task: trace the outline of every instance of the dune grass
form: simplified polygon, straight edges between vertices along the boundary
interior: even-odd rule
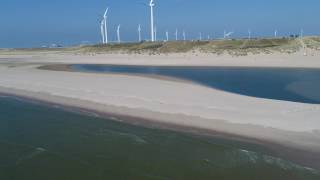
[[[301,47],[301,42],[299,39],[289,38],[279,38],[275,39],[269,38],[265,38],[261,39],[241,39],[223,40],[201,41],[180,41],[158,42],[125,43],[104,45],[102,44],[73,47],[63,48],[41,48],[19,49],[0,49],[0,54],[25,54],[37,52],[38,53],[62,53],[85,54],[96,54],[113,53],[156,54],[181,53],[191,52],[195,53],[198,52],[218,54],[226,53],[237,56],[241,56],[251,54],[267,53],[268,54],[275,52],[290,53],[297,52]],[[320,37],[305,37],[303,40],[308,48],[316,49],[320,50]]]
[[[304,38],[304,41],[307,47],[313,49],[320,50],[320,37],[306,37],[308,38]]]
[[[126,43],[120,44],[102,45],[84,46],[78,49],[79,52],[86,53],[103,53],[112,52],[135,53],[147,53],[151,54],[172,53],[177,53],[194,52],[198,51],[206,53],[214,53],[218,54],[227,53],[235,55],[246,55],[249,53],[271,53],[272,51],[287,52],[295,52],[300,49],[300,44],[294,39],[282,38],[284,39],[250,39],[252,40],[244,39],[225,40],[203,41],[180,41],[160,42]]]

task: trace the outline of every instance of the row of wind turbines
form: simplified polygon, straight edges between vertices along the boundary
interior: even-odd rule
[[[108,14],[109,8],[107,8],[104,13],[103,18],[100,23],[100,25],[102,41],[103,44],[107,44],[109,43],[108,36],[108,24],[107,26],[108,20]],[[154,0],[150,0],[148,6],[150,6],[150,27],[151,25],[150,31],[151,41],[153,42],[157,41],[157,29],[154,24],[154,9],[155,5]],[[121,44],[121,40],[120,31],[121,26],[120,23],[117,27],[117,42]],[[140,43],[142,40],[141,32],[142,30],[140,23],[138,26],[138,39]],[[177,42],[178,40],[178,29],[176,29],[175,34],[175,38]],[[186,33],[184,30],[182,33],[183,40],[185,41],[186,39]],[[167,31],[165,32],[166,36],[166,41],[169,41],[169,32]]]
[[[103,44],[107,44],[109,43],[108,36],[108,24],[107,26],[108,20],[108,14],[109,8],[107,8],[104,13],[103,18],[100,23],[100,25],[102,41]],[[150,0],[149,4],[150,8],[150,12],[151,18],[150,16],[151,26],[151,41],[153,42],[157,40],[157,30],[155,26],[154,25],[154,7],[155,5],[154,0]],[[117,27],[117,42],[121,44],[121,40],[120,31],[121,26],[120,23]],[[140,43],[142,40],[141,32],[142,30],[140,23],[138,26],[138,37]],[[168,41],[169,38],[169,34],[167,30],[166,35]],[[177,35],[176,36],[177,38]]]
[[[150,38],[151,42],[154,42],[158,40],[157,37],[157,28],[154,24],[154,10],[155,4],[154,0],[150,0],[149,4],[145,4],[150,7]],[[107,44],[109,43],[108,34],[108,14],[109,8],[107,8],[104,13],[103,18],[100,23],[101,34],[102,42],[103,44]],[[234,30],[230,32],[224,31],[223,35],[223,39],[228,39],[234,34]],[[121,26],[120,23],[117,27],[117,32],[116,30],[117,36],[117,42],[121,44],[121,40],[120,31]],[[142,30],[140,23],[138,26],[138,39],[140,43],[142,40],[141,32]],[[175,40],[178,41],[179,39],[179,32],[177,28],[175,31]],[[186,38],[186,33],[184,29],[182,32],[182,40],[184,41],[188,40]],[[165,41],[169,41],[169,33],[167,30],[165,33]],[[248,39],[252,39],[252,32],[249,28],[248,33]],[[278,36],[278,30],[274,30],[274,37],[277,38]],[[202,33],[200,31],[199,36],[199,40],[202,41],[203,39]],[[303,30],[301,30],[300,35],[301,38],[303,35]],[[210,35],[208,35],[207,39],[210,40]]]

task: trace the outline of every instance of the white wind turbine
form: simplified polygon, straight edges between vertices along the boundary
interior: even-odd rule
[[[105,34],[104,29],[104,19],[102,19],[100,23],[101,34],[102,38],[102,43],[105,44],[105,36],[104,32]]]
[[[178,29],[176,27],[175,36],[176,41],[178,41]]]
[[[155,40],[155,36],[156,32],[154,30],[155,26],[154,28],[154,14],[153,9],[155,5],[154,0],[150,0],[149,7],[150,5],[150,11],[151,15],[150,13],[151,18],[150,16],[151,26],[151,41],[154,42]]]
[[[104,16],[103,22],[104,20],[104,33],[105,39],[104,43],[107,44],[108,42],[108,35],[107,24],[107,20],[108,16],[107,15],[109,8],[107,8],[105,12],[103,18]]]
[[[184,29],[182,34],[183,36],[183,40],[186,41],[186,33]]]
[[[278,32],[279,31],[275,30],[274,35],[275,38],[277,38]]]
[[[141,42],[141,25],[139,23],[138,28],[138,34],[139,42]]]
[[[303,38],[304,34],[304,30],[302,28],[300,31],[300,37]]]
[[[202,33],[200,31],[199,36],[199,40],[202,41]]]
[[[168,43],[169,39],[169,33],[167,29],[166,34],[166,40]]]
[[[117,38],[119,45],[121,43],[120,34],[120,29],[121,25],[119,24],[117,27]]]
[[[228,38],[235,32],[228,32],[227,34],[225,30],[224,33],[224,39]]]
[[[252,33],[250,29],[248,31],[248,39],[251,40],[251,33]]]

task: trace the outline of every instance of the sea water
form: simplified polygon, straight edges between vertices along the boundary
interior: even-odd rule
[[[57,106],[51,106],[28,101],[14,97],[2,96],[0,100],[0,180],[94,180],[117,179],[148,179],[152,180],[165,179],[181,179],[185,180],[204,179],[235,179],[239,180],[258,179],[279,179],[284,180],[307,179],[320,180],[320,175],[318,171],[298,165],[274,156],[261,147],[256,145],[223,139],[203,137],[170,131],[136,126],[114,121],[112,117],[103,118],[96,116],[83,114],[72,110]]]

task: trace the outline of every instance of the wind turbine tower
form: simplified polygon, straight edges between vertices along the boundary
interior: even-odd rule
[[[170,32],[166,31],[166,40],[168,43],[169,39],[169,33]]]
[[[182,33],[183,37],[183,40],[186,41],[186,33],[183,29],[183,35]]]
[[[138,28],[138,37],[140,43],[142,39],[141,38],[141,25],[139,23]]]
[[[176,41],[178,41],[178,29],[176,29],[175,34]]]
[[[104,29],[104,19],[102,19],[100,23],[101,34],[102,38],[102,43],[105,44],[105,36],[104,32],[105,34]]]
[[[279,31],[275,30],[274,35],[275,38],[277,38],[278,32]]]
[[[104,16],[104,33],[105,39],[104,43],[107,44],[108,44],[108,35],[107,24],[107,20],[108,16],[107,15],[109,8],[107,8],[105,12],[103,18]]]
[[[199,40],[202,41],[202,33],[200,31],[199,36]]]
[[[151,17],[150,19],[151,21],[151,41],[154,42],[155,40],[155,35],[156,33],[154,31],[154,27],[155,29],[154,24],[154,14],[153,9],[155,5],[154,0],[150,0],[149,7],[150,5],[150,11],[151,15],[150,13]]]
[[[117,27],[117,38],[119,45],[121,43],[120,34],[120,29],[121,25],[119,24]]]
[[[304,30],[302,28],[300,31],[300,37],[303,38],[304,34]]]
[[[252,33],[250,29],[248,31],[248,39],[251,40],[251,33]]]

